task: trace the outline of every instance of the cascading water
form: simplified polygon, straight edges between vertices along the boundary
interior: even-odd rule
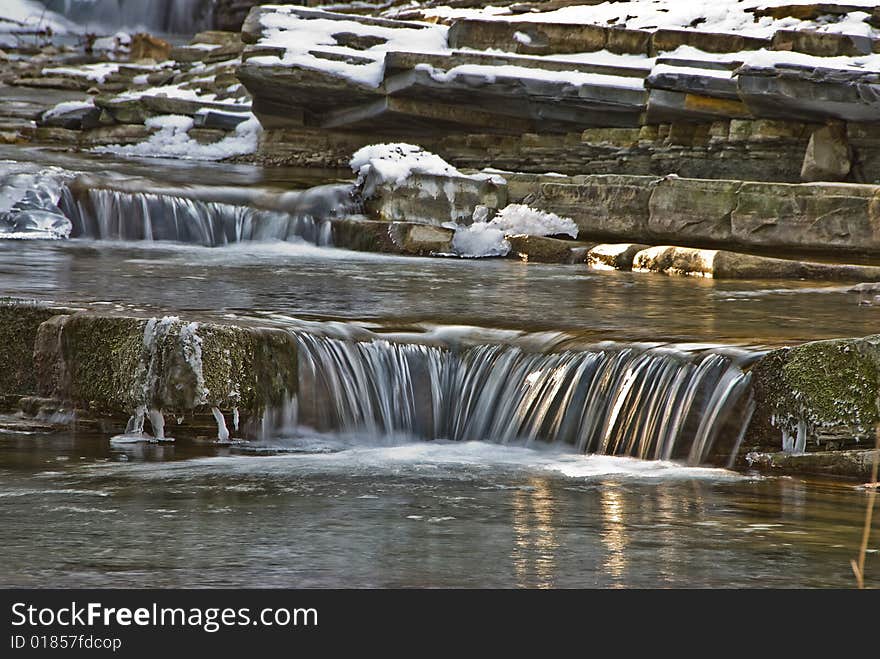
[[[59,205],[73,226],[70,236],[103,240],[154,241],[171,241],[216,246],[239,242],[300,239],[320,246],[332,245],[331,220],[356,212],[356,205],[348,185],[328,185],[294,193],[285,193],[281,199],[279,210],[267,210],[244,204],[208,200],[159,192],[131,192],[112,189],[74,187],[63,190]]]
[[[0,161],[0,239],[54,239],[65,238],[70,234],[71,224],[58,207],[58,203],[70,174],[63,170],[51,167],[41,169],[35,166],[9,161]]]
[[[131,29],[143,29],[178,34],[188,34],[211,27],[215,0],[43,0],[47,8],[63,15],[76,23],[89,27],[95,26],[106,29],[126,28]]]
[[[672,349],[650,349],[612,344],[585,350],[537,353],[511,345],[480,345],[457,349],[430,345],[393,343],[386,340],[357,341],[300,333],[300,379],[297,406],[298,423],[321,431],[383,435],[401,434],[427,439],[560,442],[573,445],[581,452],[631,456],[646,459],[680,459],[692,464],[732,461],[751,415],[750,376],[741,370],[744,355],[731,352],[711,352],[695,355]]]

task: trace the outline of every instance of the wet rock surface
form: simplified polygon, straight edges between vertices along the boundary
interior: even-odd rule
[[[176,414],[216,407],[226,411],[236,410],[252,415],[286,400],[297,387],[297,353],[294,338],[284,331],[181,321],[176,317],[148,319],[71,311],[60,308],[8,302],[0,305],[10,352],[9,368],[0,384],[0,389],[8,405],[16,398],[38,397],[56,401],[98,415],[127,416],[140,407]]]

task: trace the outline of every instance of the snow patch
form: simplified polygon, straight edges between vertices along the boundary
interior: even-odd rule
[[[758,18],[749,9],[796,4],[789,0],[766,2],[735,0],[715,0],[711,3],[676,0],[630,0],[590,5],[574,5],[547,12],[513,13],[507,8],[489,7],[482,9],[459,9],[447,7],[427,8],[423,11],[426,17],[513,21],[520,23],[537,22],[572,24],[588,24],[648,30],[669,29],[742,34],[759,37],[771,37],[775,31],[782,29],[808,30],[875,37],[880,36],[880,32],[865,21],[871,16],[862,11],[852,11],[839,15],[825,15],[813,20],[801,20],[790,17],[775,19],[769,16]],[[852,4],[828,2],[822,4],[846,6]]]
[[[265,31],[258,45],[285,48],[284,56],[261,56],[250,58],[248,64],[265,65],[289,65],[318,70],[369,87],[378,87],[383,77],[385,53],[391,51],[414,52],[447,52],[447,27],[436,25],[410,28],[369,25],[352,20],[338,20],[322,18],[300,17],[279,6],[274,13],[262,15],[261,21]],[[364,49],[346,46],[343,34],[374,41],[373,45]],[[327,53],[335,59],[321,57],[320,52]],[[344,62],[343,57],[353,58]]]
[[[84,65],[76,67],[51,67],[42,69],[42,74],[47,75],[56,75],[72,77],[81,77],[99,84],[103,84],[109,76],[115,73],[119,70],[120,65],[116,63],[103,62],[94,64]]]
[[[362,183],[369,174],[376,184],[391,183],[397,186],[401,185],[413,174],[423,174],[441,176],[463,176],[457,169],[438,156],[415,145],[404,143],[386,143],[366,146],[355,152],[350,162],[351,169],[357,174],[359,183]]]
[[[42,119],[45,120],[71,112],[93,108],[95,104],[91,98],[85,101],[72,101],[62,102],[49,109],[42,115]]]
[[[482,220],[465,227],[457,227],[452,244],[455,253],[465,258],[477,258],[508,255],[510,249],[510,244],[505,237],[515,235],[547,236],[552,235],[568,235],[573,238],[577,237],[578,229],[573,220],[520,204],[511,204],[498,212],[494,218],[487,222]]]
[[[234,131],[219,141],[211,144],[202,144],[188,136],[188,132],[195,125],[191,117],[179,115],[163,115],[147,119],[145,126],[159,130],[145,141],[131,145],[113,145],[97,147],[91,151],[98,153],[105,153],[133,157],[169,157],[193,160],[203,160],[214,161],[255,152],[258,145],[261,127],[254,114],[248,114],[248,119],[237,126]]]

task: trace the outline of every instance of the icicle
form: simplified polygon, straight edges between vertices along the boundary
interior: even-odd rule
[[[223,443],[229,442],[230,435],[226,425],[225,419],[221,411],[216,407],[212,407],[212,413],[218,428],[218,442]]]
[[[138,435],[143,433],[146,408],[143,406],[138,406],[133,414],[128,421],[125,432],[126,435]]]
[[[164,416],[162,410],[154,410],[150,409],[148,413],[149,418],[153,432],[153,439],[157,442],[173,442],[174,438],[166,437],[164,429],[165,425]]]
[[[236,406],[233,409],[233,427],[236,432],[239,430],[239,425],[240,419],[239,414],[239,410]]]

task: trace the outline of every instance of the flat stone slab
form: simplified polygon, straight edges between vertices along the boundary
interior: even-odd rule
[[[731,214],[732,235],[735,242],[757,246],[800,248],[829,251],[872,252],[880,250],[880,187],[871,185],[823,183],[784,184],[744,182],[737,193],[737,205]]]
[[[385,64],[386,75],[412,70],[420,64],[427,64],[439,69],[447,70],[456,66],[469,65],[513,66],[550,71],[573,71],[623,77],[644,78],[652,71],[650,66],[618,65],[602,63],[578,62],[542,57],[527,57],[510,54],[478,52],[465,50],[456,50],[449,54],[441,54],[393,51],[386,53]]]
[[[320,118],[327,113],[328,108],[344,108],[360,105],[384,97],[383,90],[365,85],[359,85],[345,78],[314,69],[302,67],[279,65],[256,65],[247,60],[239,68],[236,74],[255,100],[254,110],[264,127],[282,127],[290,124],[291,108],[301,108]],[[295,120],[292,125],[302,125]]]
[[[776,248],[792,252],[836,254],[880,254],[880,186],[840,183],[812,183],[790,184],[622,175],[590,175],[536,180],[529,203],[537,208],[572,218],[578,225],[581,239],[620,242],[660,242],[731,249],[754,248]],[[516,185],[521,194],[528,186],[521,178]]]
[[[422,68],[400,73],[385,80],[386,93],[394,97],[411,97],[427,101],[453,104],[462,108],[465,118],[469,109],[499,115],[495,122],[499,126],[505,126],[503,116],[517,117],[534,122],[531,126],[535,131],[546,132],[556,129],[571,130],[592,126],[638,126],[647,101],[647,93],[640,87],[618,86],[619,78],[608,77],[608,84],[600,81],[576,83],[563,79],[551,80],[529,77],[529,68],[519,69],[523,75],[513,75],[508,68],[504,73],[485,73],[465,72],[449,77],[447,72]],[[426,124],[422,130],[430,130]]]
[[[649,90],[646,118],[646,122],[652,123],[697,122],[703,123],[731,119],[748,119],[753,117],[751,110],[741,100],[692,93],[688,92],[654,88]]]
[[[470,129],[485,133],[522,133],[532,129],[532,122],[518,117],[504,117],[492,112],[464,105],[443,103],[432,100],[388,96],[365,104],[326,114],[320,121],[322,128],[370,131],[382,130],[384,134],[401,135],[424,135],[427,130],[442,132],[459,132]],[[261,105],[255,105],[255,111],[259,114]]]
[[[541,184],[540,191],[532,204],[536,208],[553,212],[564,217],[571,217],[578,225],[580,237],[585,239],[618,238],[644,236],[648,234],[649,203],[652,192],[651,183],[657,180],[653,176],[597,175],[584,177],[577,185],[567,182],[550,182]]]
[[[790,65],[778,65],[774,67],[742,67],[737,76],[740,98],[755,116],[805,121],[821,121],[832,118],[855,122],[876,122],[880,112],[880,73],[876,73]]]
[[[737,181],[698,179],[685,179],[670,177],[661,180],[654,186],[649,203],[648,237],[686,236],[689,240],[702,241],[709,244],[729,242],[732,238],[731,215],[737,205],[737,195],[742,183]]]

